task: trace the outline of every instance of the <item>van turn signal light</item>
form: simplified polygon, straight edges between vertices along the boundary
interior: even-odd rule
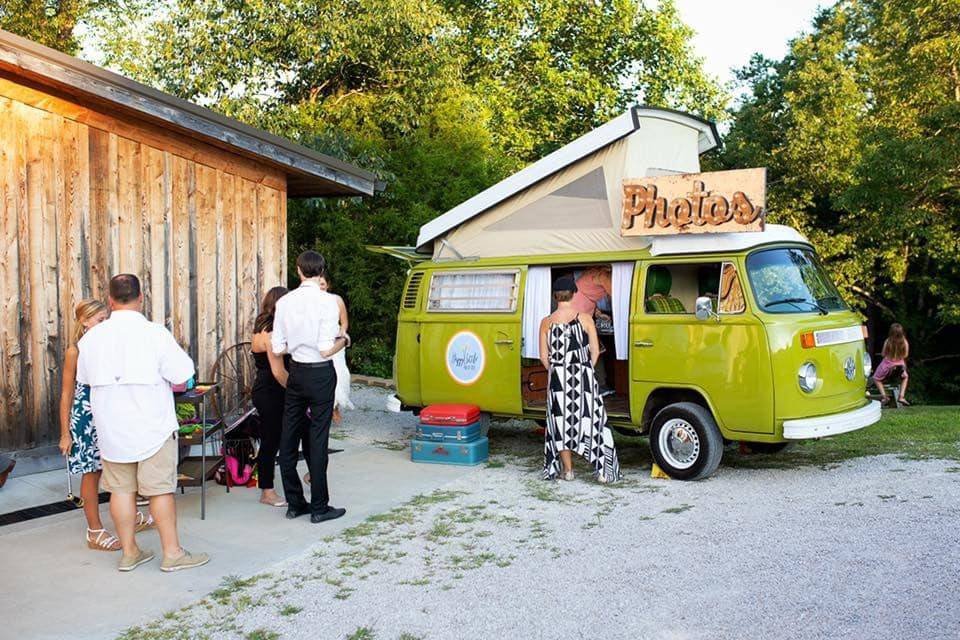
[[[800,340],[802,348],[812,348],[816,346],[815,341],[814,332],[805,332],[800,335]]]

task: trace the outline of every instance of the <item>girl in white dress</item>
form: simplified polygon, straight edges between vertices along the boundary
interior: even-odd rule
[[[351,379],[346,360],[346,347],[336,353],[332,358],[337,376],[333,417],[334,422],[339,424],[342,420],[342,411],[354,409],[355,405],[350,401]],[[331,292],[337,299],[340,310],[340,330],[342,334],[347,334],[349,324],[347,310],[341,297]],[[329,291],[330,283],[329,276],[324,274],[319,281],[320,287],[324,290]]]

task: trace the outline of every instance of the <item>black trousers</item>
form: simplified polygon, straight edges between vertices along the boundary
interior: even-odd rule
[[[260,442],[257,465],[258,469],[258,485],[260,489],[274,489],[274,482],[276,460],[281,438],[284,411],[285,407],[285,395],[283,387],[276,383],[270,384],[260,384],[259,379],[254,386],[252,396],[253,404],[260,418]]]
[[[333,364],[318,367],[306,367],[291,361],[287,385],[279,457],[284,494],[290,508],[301,509],[308,505],[304,497],[303,486],[296,468],[299,457],[298,447],[301,437],[306,434],[305,440],[309,441],[309,452],[307,462],[311,477],[311,492],[310,511],[315,514],[323,513],[329,505],[329,493],[327,479],[329,433],[332,416],[337,378]],[[310,409],[310,418],[306,416]]]

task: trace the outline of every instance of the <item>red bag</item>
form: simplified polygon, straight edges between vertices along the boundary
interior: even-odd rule
[[[476,405],[464,404],[435,404],[422,409],[420,415],[420,423],[426,425],[468,425],[477,422],[480,418],[480,409]]]

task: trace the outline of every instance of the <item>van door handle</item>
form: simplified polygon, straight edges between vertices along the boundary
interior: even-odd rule
[[[633,343],[635,347],[641,347],[645,348],[654,346],[652,341],[648,340],[638,340]]]
[[[498,339],[493,343],[496,345],[512,345],[514,344],[514,340],[512,339]]]

